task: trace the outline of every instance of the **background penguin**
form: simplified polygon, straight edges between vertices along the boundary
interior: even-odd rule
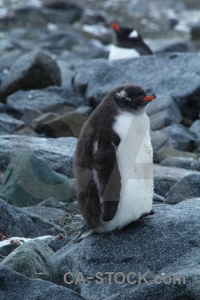
[[[150,130],[149,119],[145,112],[145,108],[148,103],[157,97],[156,96],[147,94],[140,86],[124,85],[115,88],[109,92],[100,104],[94,111],[84,125],[82,129],[76,149],[75,156],[75,175],[77,183],[77,195],[80,209],[87,226],[97,232],[104,232],[122,228],[131,222],[137,220],[143,215],[149,214],[152,208],[153,188],[152,159],[152,149],[149,131]]]
[[[129,58],[138,57],[141,55],[147,55],[152,54],[152,52],[150,48],[146,45],[141,36],[137,31],[131,28],[126,27],[122,27],[117,24],[113,22],[111,25],[114,30],[115,34],[115,44],[111,45],[109,55],[109,60],[124,59]]]

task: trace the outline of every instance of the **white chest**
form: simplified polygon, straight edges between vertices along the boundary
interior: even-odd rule
[[[139,115],[134,115],[130,113],[124,113],[118,116],[114,125],[114,129],[119,136],[121,140],[116,152],[121,178],[121,185],[120,200],[117,213],[113,219],[105,225],[104,231],[111,230],[117,228],[121,228],[133,221],[137,220],[142,214],[150,212],[152,207],[153,189],[152,158],[152,148],[149,133],[149,120],[146,113]]]
[[[140,55],[135,49],[131,49],[121,48],[114,45],[111,45],[108,59],[110,60],[125,59],[139,57]]]

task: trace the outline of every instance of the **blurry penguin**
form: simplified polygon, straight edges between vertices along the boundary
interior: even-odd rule
[[[124,59],[138,57],[141,55],[148,55],[153,54],[150,48],[146,45],[138,31],[134,29],[126,27],[122,27],[117,24],[113,22],[111,25],[114,30],[115,34],[115,44],[111,45],[108,59],[111,60]]]
[[[152,163],[153,157],[152,148],[149,131],[150,131],[149,119],[145,111],[146,105],[156,98],[156,95],[147,94],[141,87],[132,85],[123,85],[115,88],[108,93],[83,126],[76,148],[75,155],[74,167],[77,186],[77,195],[80,209],[88,230],[87,235],[93,232],[108,232],[116,229],[120,229],[143,216],[151,214],[153,193],[153,184]]]

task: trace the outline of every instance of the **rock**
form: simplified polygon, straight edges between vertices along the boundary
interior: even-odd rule
[[[16,49],[17,50],[13,50],[8,52],[4,54],[0,57],[0,65],[2,69],[10,69],[13,64],[24,54],[22,50]]]
[[[61,86],[66,89],[69,90],[71,89],[71,85],[72,79],[74,75],[74,71],[70,69],[70,67],[69,63],[71,63],[71,61],[69,62],[67,62],[63,60],[58,60],[57,63],[60,69],[61,75]],[[76,59],[75,61],[77,61]]]
[[[84,299],[73,291],[67,288],[56,285],[49,282],[37,279],[30,279],[25,276],[4,267],[0,267],[0,281],[3,286],[0,292],[0,296],[2,300],[7,299],[12,300],[16,300],[16,295],[20,295],[20,300],[25,300],[29,299],[36,300],[36,299],[41,300],[45,300],[49,298],[52,300],[58,300],[62,299],[73,300],[79,300]],[[14,287],[12,286],[14,282]]]
[[[46,53],[42,51],[33,51],[21,56],[12,66],[8,75],[2,83],[0,90],[0,97],[1,101],[5,101],[6,97],[11,94],[19,90],[23,90],[40,89],[50,86],[57,85],[61,85],[61,77],[59,68],[54,60]]]
[[[56,235],[61,232],[64,233],[64,230],[62,228],[39,217],[30,213],[26,212],[22,209],[10,205],[4,200],[0,199],[0,210],[1,214],[0,231],[1,232],[7,231],[6,237],[11,237],[15,236],[24,237],[36,237],[49,234]]]
[[[0,113],[0,134],[4,135],[5,134],[13,134],[16,128],[24,125],[24,122],[21,121],[5,113]]]
[[[176,167],[186,169],[195,170],[200,171],[200,161],[198,161],[192,158],[174,157],[168,157],[163,160],[162,159],[161,165],[166,166],[172,167]]]
[[[66,205],[66,203],[61,202],[57,200],[52,197],[49,198],[45,200],[44,200],[37,205],[39,207],[43,206],[46,207],[61,208],[61,209],[65,207]]]
[[[194,134],[188,129],[182,125],[180,124],[175,124],[162,129],[165,133],[167,133],[175,149],[183,151],[193,151],[196,147],[195,143],[196,139],[195,134]]]
[[[184,201],[174,206],[163,204],[158,204],[153,207],[155,214],[137,222],[133,223],[120,231],[104,234],[97,234],[86,238],[79,243],[70,244],[63,247],[52,256],[50,260],[50,268],[53,282],[78,290],[85,299],[94,299],[94,294],[96,299],[107,299],[111,300],[122,299],[126,300],[141,299],[149,299],[160,300],[162,295],[162,300],[175,299],[193,299],[198,300],[199,294],[199,288],[198,281],[200,274],[200,263],[199,265],[200,252],[199,233],[197,229],[199,225],[200,203],[200,198]],[[79,271],[83,274],[83,281],[78,281],[77,284],[67,284],[65,281],[75,280]],[[161,285],[152,281],[156,275],[159,275]],[[125,280],[130,272],[135,272],[135,275],[129,277],[129,283]],[[178,285],[176,278],[177,274],[182,276]],[[166,284],[168,278],[168,282],[175,279],[176,284]],[[144,273],[146,282],[140,278]],[[66,272],[72,272],[72,276],[67,276]],[[130,284],[132,280],[136,280],[136,284]],[[101,282],[97,276],[102,274]],[[111,272],[109,281],[109,276],[105,272]]]
[[[34,207],[28,207],[22,208],[26,211],[36,215],[44,219],[46,219],[50,221],[57,220],[58,220],[66,216],[67,215],[66,211],[65,211],[61,209],[50,207],[36,206],[32,206]]]
[[[23,152],[27,149],[31,151],[46,163],[48,167],[52,169],[57,172],[64,174],[70,177],[73,177],[73,160],[77,139],[72,137],[68,138],[64,138],[50,139],[34,137],[23,136],[11,135],[2,135],[0,141],[0,166],[1,170],[5,171],[11,159],[19,153]]]
[[[61,116],[58,116],[48,121],[47,121],[35,128],[36,132],[41,133],[39,134],[44,133],[46,137],[55,137],[53,138],[60,137],[64,137],[71,136],[78,137],[82,128],[84,123],[85,123],[88,118],[87,116],[75,109],[63,113]]]
[[[162,94],[163,95],[157,95],[157,99],[149,104],[147,107],[147,113],[149,116],[151,129],[155,131],[163,128],[173,124],[179,124],[181,121],[181,114],[179,109],[177,105],[173,99],[170,96]]]
[[[168,157],[175,157],[190,158],[192,159],[199,160],[199,156],[198,154],[184,151],[180,151],[169,147],[165,147],[158,149],[157,153],[159,160],[160,161],[161,161]],[[162,132],[163,134],[163,131]]]
[[[186,39],[174,38],[166,39],[168,38],[165,39],[147,40],[147,45],[149,45],[153,52],[153,53],[168,52],[190,52],[190,51],[192,47],[191,43],[187,40]]]
[[[35,130],[35,129],[40,127],[40,126],[46,122],[47,122],[57,117],[58,115],[58,114],[50,112],[48,113],[43,114],[36,118],[34,118],[31,124],[33,129]]]
[[[191,125],[190,130],[191,131],[196,134],[196,143],[200,151],[200,120],[197,120]]]
[[[173,204],[175,204],[186,199],[198,197],[200,198],[200,174],[191,174],[186,176],[175,184],[168,192],[166,195],[165,201],[168,203]]]
[[[154,170],[154,191],[155,193],[164,197],[166,196],[166,194],[170,189],[173,186],[179,181],[188,175],[195,174],[200,175],[200,172],[192,170],[187,170],[185,169],[172,167],[162,166],[156,164],[155,163],[153,168]]]
[[[61,238],[56,237],[52,239],[52,240],[47,243],[48,246],[55,252],[56,252],[70,242],[70,238],[66,236],[62,236]]]
[[[191,103],[196,100],[200,86],[199,68],[200,58],[198,54],[180,54],[175,53],[171,54],[167,53],[157,55],[144,56],[134,59],[111,61],[100,59],[96,61],[87,61],[78,66],[76,70],[73,82],[75,88],[85,95],[90,104],[96,107],[103,98],[113,87],[130,82],[130,77],[132,83],[142,86],[147,92],[151,92],[155,94],[167,94],[174,99],[180,108],[187,102]],[[182,71],[184,67],[184,73]]]
[[[49,261],[54,252],[53,251],[47,244],[42,241],[38,240],[33,240],[35,241],[29,241],[26,243],[18,247],[4,259],[0,262],[0,266],[6,267],[10,269],[20,273],[30,278],[34,275],[38,273],[42,273],[49,274],[49,265],[48,261]]]
[[[191,31],[191,36],[192,40],[199,41],[200,39],[200,22],[192,26]]]
[[[173,147],[168,135],[162,131],[155,131],[155,132],[151,130],[150,133],[153,150],[153,159],[155,163],[156,163],[160,162],[158,152],[159,151],[164,148],[169,148],[169,149]]]
[[[25,91],[19,91],[8,97],[7,102],[13,109],[15,109],[22,114],[26,115],[28,111],[38,110],[44,113],[49,112],[54,112],[66,109],[70,106],[71,107],[77,107],[85,104],[84,98],[78,95],[75,92],[61,88],[55,87],[51,87],[46,89],[41,90]]]
[[[52,170],[46,165],[46,163],[29,150],[25,150],[14,157],[13,157],[8,166],[5,173],[3,181],[0,187],[0,192],[2,196],[4,196],[8,203],[20,207],[25,206],[29,206],[34,205],[49,197],[53,197],[61,201],[69,201],[71,194],[71,188],[67,177]],[[55,213],[49,211],[49,217],[55,216]],[[42,213],[42,208],[41,210],[41,215],[43,218],[46,213]],[[33,212],[37,211],[37,208],[31,210]],[[63,214],[59,212],[59,216]]]
[[[0,104],[0,114],[7,114],[15,118],[20,119],[22,116],[22,114],[13,108],[8,105],[1,103]]]
[[[6,256],[8,255],[14,250],[18,247],[19,247],[19,244],[15,243],[11,244],[5,245],[1,247],[0,248],[0,256],[3,255],[1,256]]]

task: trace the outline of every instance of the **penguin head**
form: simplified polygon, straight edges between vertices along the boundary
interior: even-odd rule
[[[141,87],[133,85],[127,85],[123,86],[117,87],[114,93],[114,99],[120,109],[120,110],[127,111],[135,113],[136,112],[144,111],[147,104],[149,103],[157,97],[153,94],[149,94],[142,89]]]
[[[111,25],[114,30],[114,31],[116,35],[116,44],[121,47],[127,47],[139,42],[140,41],[142,41],[142,38],[140,34],[139,34],[137,30],[127,27],[123,27],[118,25],[117,23],[113,22],[112,21]]]

